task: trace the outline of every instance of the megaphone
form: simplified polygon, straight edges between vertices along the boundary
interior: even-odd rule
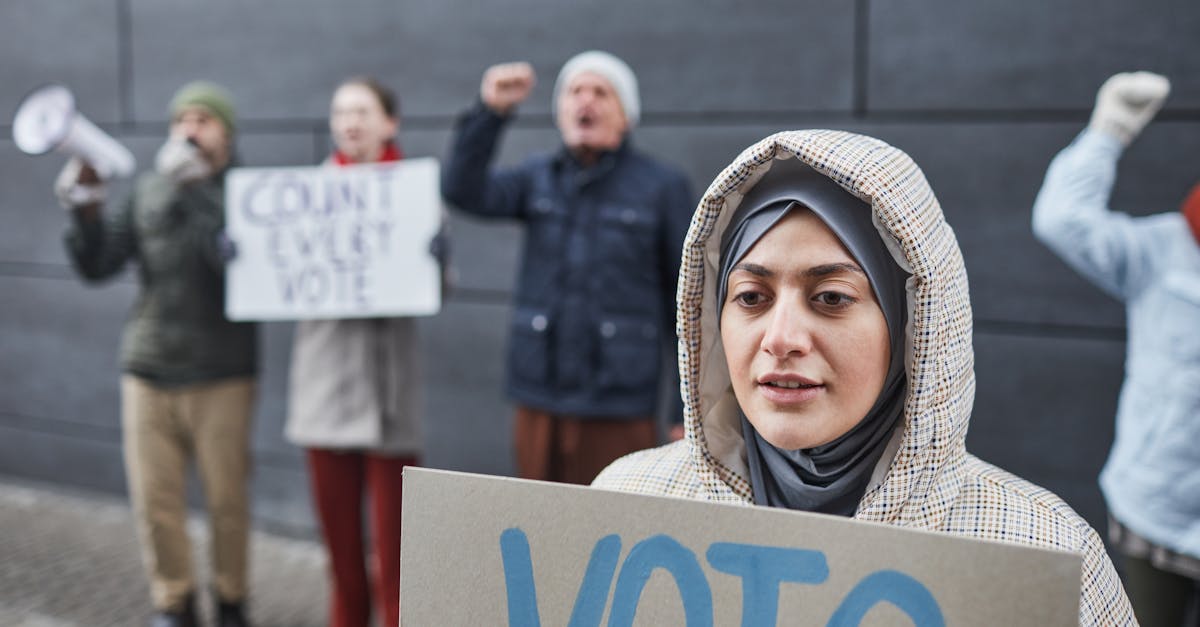
[[[126,177],[133,175],[137,161],[128,149],[97,127],[76,109],[74,96],[68,88],[60,84],[50,84],[35,89],[21,101],[13,120],[13,139],[20,150],[31,155],[41,155],[53,150],[79,157],[94,169],[103,181],[115,176]]]

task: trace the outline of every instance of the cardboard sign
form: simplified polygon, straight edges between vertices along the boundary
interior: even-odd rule
[[[819,625],[939,625],[1077,626],[1082,560],[1077,555],[791,511],[627,494],[582,487],[409,468],[404,473],[402,537],[401,624],[410,627],[441,625],[487,625],[577,627],[647,625],[730,626]]]
[[[264,320],[432,315],[440,307],[440,269],[429,247],[440,226],[442,207],[438,186],[438,165],[435,159],[414,159],[396,162],[337,167],[269,168],[241,168],[230,171],[226,183],[226,232],[236,247],[236,255],[227,267],[226,314],[231,320]]]

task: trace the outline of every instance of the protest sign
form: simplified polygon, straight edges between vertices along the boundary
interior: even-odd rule
[[[764,627],[778,625],[948,625],[1077,626],[1081,562],[1078,555],[799,512],[620,493],[576,486],[410,468],[404,472],[401,573],[401,624],[407,626],[452,625],[567,626],[571,627],[661,625]]]
[[[432,315],[440,306],[440,268],[429,247],[440,226],[442,208],[438,186],[438,165],[435,159],[413,159],[404,161],[339,167],[239,168],[229,172],[226,182],[226,232],[237,253],[227,267],[226,314],[232,320],[264,320]]]

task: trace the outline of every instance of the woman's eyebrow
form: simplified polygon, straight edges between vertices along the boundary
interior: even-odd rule
[[[807,277],[821,277],[843,272],[854,272],[866,276],[865,272],[857,265],[853,263],[840,262],[842,263],[834,263],[815,266],[805,270],[802,274]]]
[[[846,262],[835,262],[837,263],[823,264],[809,268],[801,273],[803,277],[816,278],[844,272],[853,272],[866,276],[865,272],[857,264]],[[734,266],[733,271],[740,270],[764,278],[774,277],[776,273],[770,269],[757,263],[743,262]]]
[[[742,262],[734,266],[733,270],[741,270],[762,278],[768,278],[774,276],[774,272],[761,265],[753,263]]]

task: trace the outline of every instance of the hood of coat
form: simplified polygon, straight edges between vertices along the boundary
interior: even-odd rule
[[[965,459],[965,437],[974,397],[972,320],[965,269],[958,244],[923,173],[906,153],[877,139],[840,131],[807,130],[776,133],[747,148],[714,179],[698,206],[684,246],[678,293],[679,362],[685,407],[686,441],[708,497],[714,500],[746,501],[752,498],[741,426],[718,328],[717,289],[722,234],[743,197],[777,160],[798,159],[869,204],[874,224],[899,265],[912,275],[907,284],[909,319],[905,345],[909,392],[904,409],[902,436],[889,469],[861,499],[856,518],[916,527],[936,527],[949,509],[960,487],[956,469]]]

